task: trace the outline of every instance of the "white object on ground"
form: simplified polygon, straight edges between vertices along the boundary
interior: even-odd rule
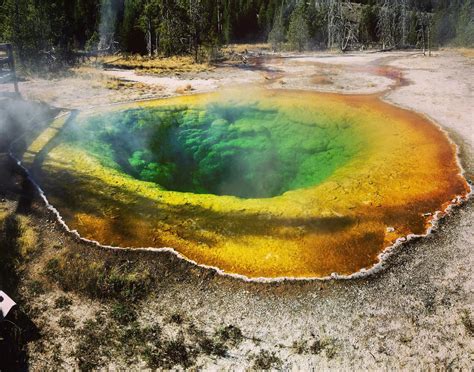
[[[1,318],[5,318],[8,314],[10,312],[11,308],[15,306],[16,304],[9,296],[2,291],[0,289],[0,310]]]

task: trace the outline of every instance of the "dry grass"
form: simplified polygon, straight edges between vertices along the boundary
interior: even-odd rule
[[[38,243],[38,234],[31,221],[30,217],[27,216],[17,215],[18,224],[20,233],[18,240],[18,244],[20,255],[25,258],[27,257],[36,250]]]
[[[22,215],[17,214],[14,218],[16,223],[16,228],[15,226],[17,236],[15,242],[18,248],[18,252],[20,257],[24,259],[28,257],[32,253],[37,249],[39,239],[38,234],[32,222],[30,217]],[[4,210],[0,210],[0,232],[5,228],[5,222],[7,218],[11,215],[8,211]]]
[[[0,230],[2,229],[4,221],[8,215],[8,212],[4,210],[0,210]]]
[[[117,78],[110,77],[101,83],[106,88],[110,90],[127,90],[145,93],[143,92],[153,91],[156,93],[163,91],[163,87],[155,85],[150,84],[146,84],[138,82],[128,81]]]
[[[74,72],[77,77],[84,80],[90,80],[91,87],[95,89],[105,89],[117,92],[119,91],[125,94],[129,94],[134,95],[129,99],[135,99],[136,96],[146,96],[146,97],[159,95],[163,90],[162,86],[155,84],[147,84],[139,82],[125,80],[104,74],[100,69],[90,65],[83,65],[74,69]]]
[[[136,74],[152,74],[157,75],[166,74],[197,73],[214,70],[214,67],[208,63],[195,63],[191,56],[156,57],[152,57],[137,55],[129,56],[107,56],[99,57],[97,61],[107,67],[115,68],[130,69],[136,70]],[[236,54],[246,53],[248,51],[271,51],[270,45],[266,43],[259,44],[231,44],[226,46],[221,49],[219,54],[226,56]]]
[[[107,77],[102,73],[100,69],[97,68],[91,64],[84,64],[74,68],[71,70],[76,76],[81,78],[84,79],[91,80],[106,79]]]
[[[474,48],[457,48],[456,50],[465,57],[470,59],[474,59]]]
[[[157,57],[153,58],[137,55],[125,56],[120,57],[114,56],[106,56],[102,57],[97,60],[108,67],[128,69],[133,69],[137,71],[137,73],[156,74],[183,73],[196,73],[208,71],[213,69],[213,67],[206,63],[194,63],[193,58],[189,56],[176,56],[167,58]]]
[[[257,43],[255,44],[230,44],[222,48],[222,52],[225,54],[232,53],[237,53],[241,54],[246,52],[249,51],[271,51],[271,45],[268,43]]]
[[[77,255],[73,250],[65,249],[53,255],[46,261],[42,270],[43,277],[56,284],[66,291],[74,291],[85,294],[89,297],[104,300],[118,300],[125,302],[133,303],[146,297],[149,293],[152,287],[153,279],[145,263],[141,264],[136,264],[126,261],[120,262],[116,265],[111,262],[106,262],[99,257],[92,256]]]

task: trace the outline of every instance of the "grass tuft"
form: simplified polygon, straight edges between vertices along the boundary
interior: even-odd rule
[[[69,297],[65,296],[59,296],[55,301],[54,306],[56,309],[60,309],[67,310],[69,309],[73,302],[72,301]]]
[[[264,370],[275,369],[281,367],[282,363],[282,361],[276,356],[274,352],[270,352],[266,350],[262,350],[255,356],[253,368],[257,370]]]
[[[137,319],[137,315],[136,311],[132,306],[127,304],[128,303],[115,303],[112,307],[110,314],[113,319],[122,324],[128,324],[133,322]]]
[[[167,340],[163,341],[159,340],[152,347],[148,347],[145,352],[144,356],[149,368],[154,369],[170,369],[179,366],[184,368],[188,368],[195,364],[196,351],[191,346],[186,344],[183,338],[180,337],[174,340]]]
[[[170,322],[173,323],[178,324],[178,325],[183,323],[184,320],[182,315],[179,313],[175,313],[170,316]]]
[[[62,315],[59,320],[58,323],[60,327],[65,328],[69,328],[74,329],[75,327],[75,322],[74,318],[68,315]]]
[[[294,352],[300,355],[302,354],[306,354],[308,351],[308,346],[306,341],[294,341],[292,345],[292,350],[293,348]]]
[[[229,343],[232,346],[236,346],[240,344],[242,342],[243,338],[243,334],[241,330],[239,328],[232,325],[228,325],[223,328],[219,329],[216,333],[216,335],[221,341],[225,343]]]
[[[468,310],[464,310],[461,316],[461,320],[466,330],[466,331],[471,337],[474,336],[474,323],[471,318]]]
[[[35,229],[32,225],[30,217],[21,215],[17,215],[20,233],[18,240],[19,250],[20,255],[24,258],[28,258],[37,248],[38,244],[38,234]]]
[[[110,345],[112,338],[112,334],[106,321],[99,316],[95,319],[86,321],[83,327],[77,331],[79,341],[72,356],[76,359],[78,366],[81,371],[91,371],[104,366],[105,359],[110,353]]]

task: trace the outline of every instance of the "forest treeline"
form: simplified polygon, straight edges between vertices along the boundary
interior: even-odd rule
[[[451,44],[469,46],[474,45],[473,0],[224,0],[0,0],[0,41],[11,42],[15,45],[20,62],[26,64],[40,60],[44,56],[67,59],[79,50],[103,50],[166,56],[185,54],[192,54],[197,60],[222,44],[244,42],[270,42],[274,49],[284,48],[296,50],[334,48],[345,50],[370,47],[385,48],[425,47]]]

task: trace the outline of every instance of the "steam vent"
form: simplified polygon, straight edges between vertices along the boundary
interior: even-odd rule
[[[309,277],[326,277],[332,274],[349,275],[374,266],[380,259],[380,254],[400,238],[413,234],[425,234],[437,210],[443,212],[453,200],[466,195],[469,188],[457,163],[455,148],[437,126],[419,115],[385,103],[375,96],[352,96],[290,91],[257,91],[251,92],[226,92],[219,95],[197,95],[111,107],[60,117],[32,143],[23,160],[33,173],[49,201],[60,213],[69,227],[78,231],[81,236],[103,244],[121,247],[169,247],[196,263],[216,267],[227,273],[239,274],[250,278]]]

